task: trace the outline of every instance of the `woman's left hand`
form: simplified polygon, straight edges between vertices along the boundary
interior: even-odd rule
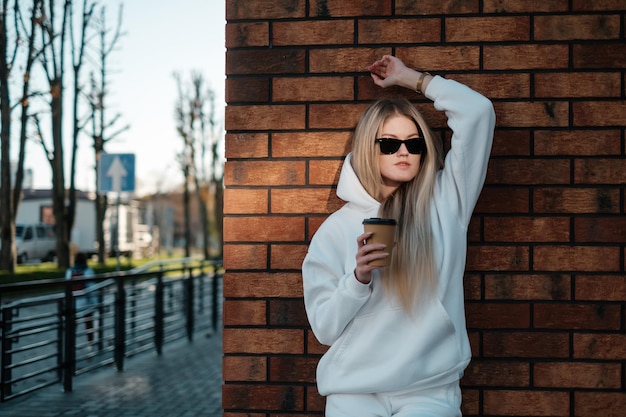
[[[403,62],[398,58],[390,55],[385,55],[367,67],[375,84],[384,88],[399,84],[398,83],[398,78],[403,71],[407,68]]]

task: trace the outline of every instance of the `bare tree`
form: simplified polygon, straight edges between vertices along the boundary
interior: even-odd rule
[[[107,111],[106,99],[108,92],[108,62],[111,55],[115,50],[122,35],[122,25],[123,7],[121,4],[118,11],[118,19],[115,27],[112,32],[107,25],[105,5],[100,8],[100,18],[97,22],[98,28],[98,54],[97,71],[92,73],[90,77],[91,90],[89,95],[90,113],[90,135],[92,139],[95,155],[96,201],[96,232],[98,243],[98,259],[101,264],[105,262],[107,253],[105,242],[104,223],[108,202],[106,193],[102,193],[96,188],[99,182],[100,156],[104,151],[105,144],[116,138],[130,127],[126,125],[117,127],[121,118],[120,113],[116,114],[111,118],[107,117]]]
[[[213,219],[216,229],[218,245],[217,251],[219,256],[222,257],[223,243],[223,200],[224,196],[223,189],[223,165],[219,153],[219,147],[223,142],[224,132],[222,123],[218,122],[216,111],[215,94],[213,90],[209,90],[209,112],[207,120],[209,125],[208,130],[208,135],[211,151],[211,190],[214,196],[213,215]]]
[[[72,142],[70,172],[70,183],[68,195],[67,220],[67,225],[68,235],[71,236],[71,232],[74,224],[76,209],[76,165],[79,135],[84,126],[84,121],[80,121],[79,112],[80,105],[79,100],[83,92],[83,87],[81,83],[81,72],[85,58],[85,52],[88,45],[88,31],[96,3],[89,0],[83,0],[79,31],[78,37],[75,32],[73,3],[70,4],[70,13],[69,26],[73,75],[72,102]]]
[[[8,21],[8,1],[2,0],[2,7],[0,21],[0,84],[1,142],[0,163],[1,169],[0,178],[0,222],[2,243],[0,254],[0,269],[14,272],[16,259],[15,246],[15,219],[20,200],[24,171],[25,147],[27,132],[31,70],[36,57],[35,44],[35,32],[40,19],[38,15],[40,8],[41,0],[33,0],[31,11],[29,28],[23,21],[19,1],[15,0],[13,8],[15,43],[9,48]],[[10,155],[11,147],[12,107],[9,81],[14,70],[20,43],[20,32],[27,38],[27,49],[25,55],[25,62],[22,80],[22,93],[19,103],[21,108],[18,159],[12,188]]]
[[[178,132],[183,140],[184,148],[179,158],[185,179],[185,195],[187,195],[189,181],[193,181],[197,199],[199,213],[202,229],[203,255],[206,260],[210,257],[210,246],[209,237],[211,232],[209,221],[209,197],[211,193],[221,195],[221,178],[219,182],[219,191],[216,187],[219,156],[218,151],[219,140],[215,110],[215,95],[211,89],[205,89],[205,82],[201,73],[192,73],[189,89],[184,89],[182,80],[179,74],[174,75],[177,82],[179,95],[175,110]],[[187,214],[188,197],[185,197],[185,209]],[[214,207],[214,220],[217,212]],[[185,228],[189,227],[187,218]],[[206,160],[211,157],[210,165]],[[220,236],[221,241],[221,230],[219,230]]]
[[[37,130],[52,170],[52,205],[57,237],[56,251],[58,266],[65,269],[70,265],[69,248],[70,231],[67,222],[68,212],[65,202],[66,197],[65,182],[63,133],[64,99],[64,85],[65,53],[66,39],[71,0],[65,0],[62,7],[57,7],[56,0],[47,0],[42,3],[42,10],[41,33],[44,46],[41,56],[41,63],[49,86],[51,137],[52,147],[48,146],[39,119],[36,119]]]
[[[189,184],[193,167],[193,157],[194,149],[192,132],[189,127],[188,114],[186,106],[187,102],[183,90],[182,81],[179,74],[175,72],[174,77],[177,83],[178,91],[179,96],[175,106],[175,116],[177,123],[177,129],[179,134],[183,140],[183,150],[176,156],[183,174],[184,181],[183,185],[184,189],[183,194],[184,226],[185,248],[185,256],[190,257],[191,236],[190,223],[190,199]]]

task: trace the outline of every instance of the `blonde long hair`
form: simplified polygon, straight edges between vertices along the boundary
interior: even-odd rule
[[[408,313],[412,313],[417,302],[425,300],[436,291],[437,281],[437,270],[432,229],[430,221],[430,209],[437,172],[443,165],[443,150],[441,141],[436,141],[423,117],[408,100],[401,98],[385,98],[377,101],[367,108],[359,120],[354,133],[351,161],[354,171],[367,192],[382,203],[378,213],[380,217],[397,219],[396,247],[393,252],[390,266],[382,270],[384,286],[388,293],[395,295]],[[379,167],[379,149],[374,140],[382,130],[382,126],[389,117],[395,115],[403,115],[414,121],[418,129],[425,138],[427,151],[421,155],[420,170],[414,179],[401,185],[394,193],[384,199],[382,193],[382,178]]]

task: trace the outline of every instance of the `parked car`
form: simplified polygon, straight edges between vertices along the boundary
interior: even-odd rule
[[[16,224],[16,236],[15,243],[18,263],[24,263],[30,259],[41,259],[41,261],[53,261],[56,255],[56,234],[53,226],[46,224]]]

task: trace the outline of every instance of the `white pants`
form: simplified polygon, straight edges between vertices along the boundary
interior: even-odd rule
[[[461,392],[458,381],[444,386],[400,394],[332,394],[327,396],[325,417],[452,417],[461,417]]]

